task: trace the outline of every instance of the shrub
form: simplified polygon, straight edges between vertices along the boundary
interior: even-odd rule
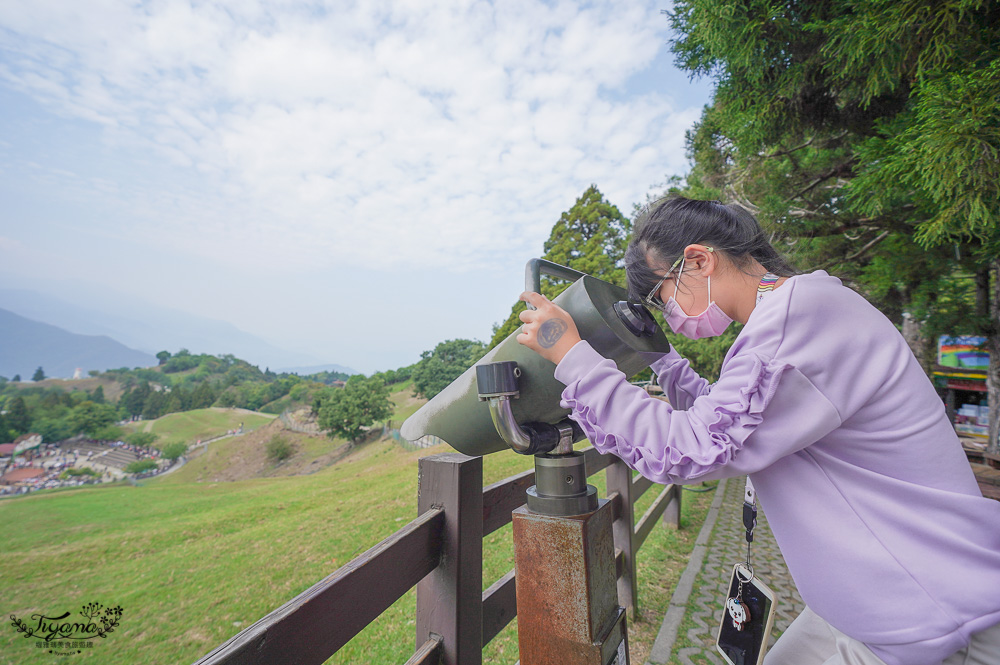
[[[184,442],[170,442],[161,448],[161,456],[166,459],[172,461],[177,459],[183,455],[187,450],[187,446]]]
[[[266,450],[268,458],[277,463],[286,459],[294,453],[294,448],[282,435],[275,435],[270,439],[266,445]]]
[[[80,468],[72,468],[68,469],[61,474],[62,477],[89,476],[93,476],[95,477],[100,475],[100,473],[89,467],[82,467]]]
[[[141,473],[158,468],[156,462],[150,459],[143,459],[132,462],[125,467],[125,472],[134,474]]]

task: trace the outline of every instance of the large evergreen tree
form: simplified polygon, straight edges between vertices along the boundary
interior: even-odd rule
[[[818,0],[811,2],[680,0],[670,18],[679,36],[673,46],[679,64],[693,73],[712,76],[717,86],[713,101],[687,139],[695,165],[687,184],[689,193],[737,201],[754,211],[801,268],[826,268],[866,294],[899,325],[920,354],[919,339],[931,344],[939,332],[986,334],[993,357],[990,371],[991,443],[996,448],[1000,403],[1000,247],[1000,10],[997,3],[971,0],[932,4],[915,0]]]
[[[630,221],[612,204],[607,201],[595,185],[591,185],[576,201],[570,209],[562,214],[554,226],[545,244],[542,258],[625,287],[623,257],[631,227]],[[520,326],[519,313],[525,309],[524,303],[519,301],[513,307],[506,321],[495,327],[489,347],[494,347]],[[567,282],[542,278],[542,293],[552,299],[568,287]]]

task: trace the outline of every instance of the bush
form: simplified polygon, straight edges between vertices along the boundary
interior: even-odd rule
[[[268,458],[277,463],[289,458],[294,452],[293,446],[281,435],[275,435],[270,439],[266,445],[266,450]]]
[[[60,475],[65,478],[80,476],[89,476],[96,477],[100,475],[100,473],[89,467],[83,467],[79,468],[69,468]]]
[[[153,444],[159,436],[155,433],[142,431],[136,431],[125,436],[124,441],[131,445],[141,447],[147,447]]]
[[[172,461],[177,459],[183,455],[187,450],[187,446],[184,442],[170,442],[161,448],[161,456],[166,459]]]
[[[129,464],[124,468],[127,473],[137,474],[152,470],[157,468],[157,463],[150,459],[144,459],[142,460],[138,460]]]

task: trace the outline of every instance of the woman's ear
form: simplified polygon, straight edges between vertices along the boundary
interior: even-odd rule
[[[690,244],[685,249],[685,263],[692,267],[706,277],[710,276],[715,273],[718,267],[718,258],[716,254],[713,250],[709,250],[707,246],[699,244]]]

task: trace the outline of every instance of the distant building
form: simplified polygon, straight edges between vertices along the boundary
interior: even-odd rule
[[[72,378],[75,380],[83,378],[82,377],[82,368],[76,367]]]
[[[13,457],[15,448],[15,443],[5,443],[0,445],[0,463],[1,463]]]
[[[31,481],[47,473],[44,469],[31,467],[24,467],[9,472],[0,478],[0,485],[26,485],[31,483]]]

